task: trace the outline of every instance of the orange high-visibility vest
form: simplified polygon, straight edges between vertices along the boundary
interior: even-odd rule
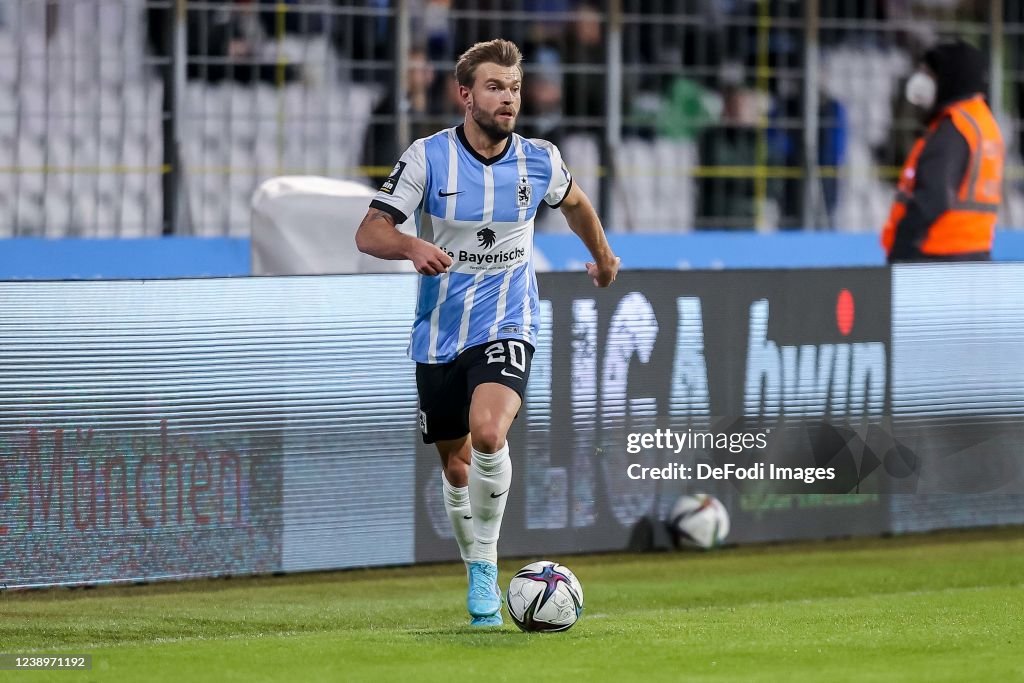
[[[936,256],[987,252],[991,251],[998,211],[1002,200],[1002,181],[1005,153],[1003,139],[997,123],[981,95],[951,105],[937,115],[925,134],[916,141],[902,170],[897,187],[898,192],[882,234],[882,242],[887,254],[891,251],[895,238],[897,226],[906,213],[906,202],[913,196],[918,159],[927,140],[943,120],[948,117],[967,142],[970,150],[969,163],[959,186],[955,201],[930,227],[920,250],[923,254]]]

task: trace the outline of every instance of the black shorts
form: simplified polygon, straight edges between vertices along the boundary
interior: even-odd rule
[[[484,383],[498,383],[513,389],[524,401],[534,348],[528,343],[520,340],[503,339],[467,348],[455,360],[442,364],[417,363],[416,376],[419,404],[419,426],[425,443],[462,438],[469,433],[469,412],[472,395],[477,386]]]

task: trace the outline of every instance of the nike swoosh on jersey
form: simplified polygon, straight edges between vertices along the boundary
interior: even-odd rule
[[[523,379],[523,377],[515,374],[514,373],[510,373],[504,368],[503,367],[500,374],[505,375],[503,376],[519,379]]]
[[[506,490],[500,493],[496,494],[492,492],[490,495],[491,498],[499,498],[507,493],[508,493],[509,489],[506,489]]]
[[[439,197],[446,197],[460,194],[465,191],[445,192],[439,189],[438,194]]]

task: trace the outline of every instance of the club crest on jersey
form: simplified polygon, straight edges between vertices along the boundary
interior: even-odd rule
[[[406,166],[406,162],[400,161],[396,163],[389,176],[382,185],[379,191],[387,194],[392,195],[396,187],[401,174]]]
[[[495,232],[489,228],[484,228],[479,231],[476,234],[480,242],[480,246],[486,248],[491,248],[495,244],[496,236]]]
[[[529,208],[532,202],[532,187],[527,176],[521,177],[516,191],[517,197],[517,208]]]

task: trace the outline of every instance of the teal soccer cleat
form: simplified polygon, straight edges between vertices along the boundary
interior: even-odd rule
[[[467,609],[472,617],[490,617],[499,614],[502,602],[501,594],[497,584],[498,572],[497,565],[489,562],[481,561],[467,562],[469,588],[467,598]]]
[[[503,619],[500,611],[493,615],[481,617],[472,617],[470,624],[473,627],[494,627],[503,625]]]

